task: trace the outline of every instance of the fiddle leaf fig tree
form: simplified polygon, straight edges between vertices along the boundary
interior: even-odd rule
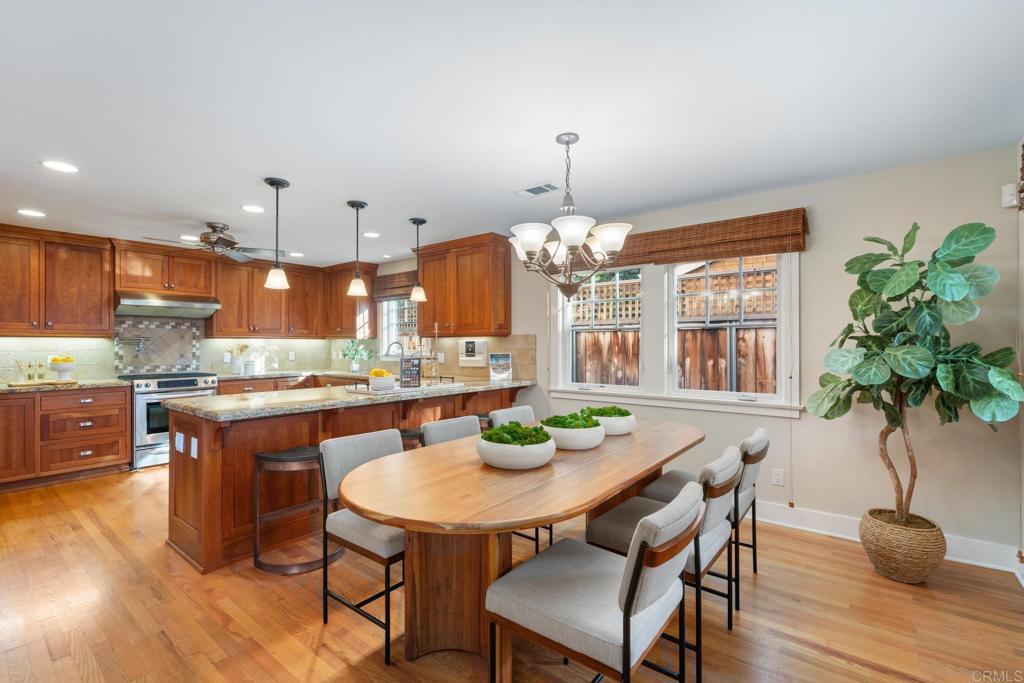
[[[976,263],[974,258],[993,242],[996,230],[982,223],[968,223],[952,230],[926,262],[907,255],[915,247],[919,226],[915,223],[899,245],[875,236],[864,240],[885,249],[856,256],[846,262],[844,271],[857,276],[857,288],[847,300],[852,320],[843,328],[823,358],[828,371],[819,378],[820,389],[807,399],[807,409],[816,416],[832,420],[849,412],[854,401],[870,405],[883,414],[887,423],[878,436],[879,454],[890,475],[894,489],[896,523],[907,524],[918,471],[907,420],[907,408],[933,403],[941,424],[959,421],[964,406],[992,427],[1017,415],[1024,392],[1017,375],[1010,367],[1015,364],[1015,351],[1008,346],[987,353],[976,343],[951,344],[947,325],[963,325],[978,317],[980,310],[977,300],[992,292],[1000,277],[996,268]],[[900,429],[911,468],[906,490],[888,452],[888,437]]]

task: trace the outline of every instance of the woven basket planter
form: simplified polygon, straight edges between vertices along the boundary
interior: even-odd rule
[[[914,584],[922,582],[941,564],[946,552],[946,540],[940,527],[929,519],[911,514],[911,520],[917,522],[922,528],[903,526],[884,521],[883,514],[892,514],[892,510],[873,508],[864,513],[859,525],[859,536],[866,553],[880,575],[899,582]]]

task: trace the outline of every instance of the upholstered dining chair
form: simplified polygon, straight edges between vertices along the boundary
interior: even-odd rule
[[[535,422],[536,418],[532,407],[528,405],[522,405],[491,411],[488,415],[492,428],[515,421],[525,425]],[[548,542],[550,547],[553,543],[553,524],[547,524],[539,528],[534,528],[532,535],[517,531],[513,534],[534,542],[535,555],[540,552],[540,528],[545,529],[548,533]]]
[[[731,630],[733,626],[733,580],[732,525],[729,516],[733,503],[733,493],[740,480],[741,457],[739,449],[729,445],[720,457],[706,465],[692,481],[682,484],[680,491],[696,481],[702,487],[706,512],[693,552],[686,562],[686,581],[695,588],[696,629],[695,648],[698,665],[702,660],[702,623],[701,618],[702,592],[708,592],[727,599],[727,626]],[[646,496],[646,488],[640,495],[626,500],[588,524],[586,534],[587,543],[618,553],[626,553],[638,521],[660,509],[667,503]],[[703,578],[709,573],[726,581],[727,591],[723,592],[704,584]],[[727,550],[727,571],[725,575],[711,571],[712,564]]]
[[[690,554],[692,543],[702,525],[704,512],[702,488],[695,483],[683,489],[674,500],[639,520],[634,529],[626,557],[567,538],[513,569],[488,587],[485,603],[490,639],[489,681],[496,681],[496,626],[525,637],[598,672],[595,681],[606,675],[628,683],[641,664],[679,681],[685,680],[685,639],[684,588],[680,578]],[[675,614],[679,620],[680,634],[677,643],[678,668],[676,672],[645,659]]]
[[[397,428],[325,440],[320,444],[321,462],[321,482],[324,493],[324,530],[323,553],[326,558],[328,536],[349,550],[384,566],[384,590],[354,603],[329,588],[327,562],[324,563],[322,581],[323,623],[328,623],[328,599],[332,598],[383,629],[385,638],[384,661],[390,665],[391,621],[390,596],[392,591],[404,585],[404,580],[391,584],[391,566],[404,559],[404,530],[374,522],[359,516],[345,508],[328,514],[328,498],[336,500],[341,480],[351,471],[366,462],[403,451],[402,436]],[[384,620],[379,619],[363,609],[367,604],[384,597]]]
[[[422,443],[426,446],[480,434],[480,418],[475,415],[467,415],[458,417],[433,421],[421,425]]]

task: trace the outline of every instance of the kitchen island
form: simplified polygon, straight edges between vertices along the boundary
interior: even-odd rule
[[[391,428],[409,429],[437,419],[480,414],[512,405],[519,391],[535,383],[528,380],[502,382],[468,381],[456,384],[441,384],[372,395],[352,392],[343,387],[317,388],[168,400],[170,444],[168,511],[168,543],[203,574],[252,554],[254,453],[277,452],[300,446],[316,446],[325,439]],[[260,493],[261,513],[277,513],[274,521],[263,526],[260,546],[268,549],[288,543],[320,529],[320,486],[317,472],[285,472],[264,478]]]

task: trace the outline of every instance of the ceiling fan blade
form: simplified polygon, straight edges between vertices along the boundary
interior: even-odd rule
[[[204,249],[201,245],[191,243],[177,240],[171,240],[160,238],[155,238],[151,237],[143,236],[143,239],[151,241],[162,242],[179,245],[187,248],[196,249]]]
[[[253,260],[250,256],[236,249],[230,249],[223,252],[225,256],[237,262],[244,263]]]
[[[252,256],[270,258],[274,258],[276,253],[278,257],[285,256],[285,251],[276,251],[272,249],[256,248],[242,247],[238,247],[237,250]]]

